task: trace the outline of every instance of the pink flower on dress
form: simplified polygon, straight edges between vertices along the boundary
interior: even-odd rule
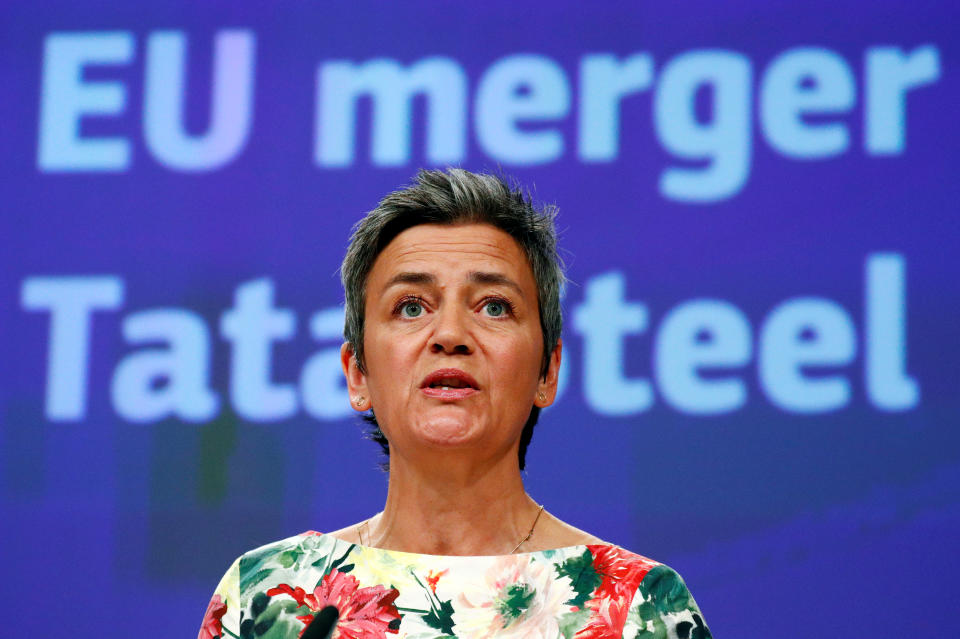
[[[593,567],[602,580],[585,607],[592,611],[588,624],[575,634],[576,639],[620,639],[632,599],[645,575],[659,563],[611,545],[587,545],[593,557]]]
[[[349,639],[385,639],[385,633],[397,634],[401,617],[394,603],[399,594],[395,588],[387,589],[381,585],[361,588],[358,580],[351,575],[334,569],[321,580],[312,593],[308,594],[303,588],[281,584],[267,591],[266,595],[288,594],[301,606],[305,604],[315,614],[328,605],[336,606],[339,612],[336,631],[333,636]],[[316,614],[297,616],[304,625],[301,635]]]
[[[457,597],[456,609],[452,616],[456,636],[477,639],[554,639],[562,635],[558,620],[572,608],[565,602],[576,596],[569,577],[557,577],[551,564],[534,561],[526,555],[508,555],[496,559],[482,578],[464,584]]]
[[[198,639],[216,639],[222,636],[222,618],[227,610],[227,604],[224,602],[219,594],[214,594],[209,603],[199,632]]]

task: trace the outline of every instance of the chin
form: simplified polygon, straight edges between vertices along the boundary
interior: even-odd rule
[[[436,416],[414,425],[414,434],[423,442],[433,446],[450,447],[455,447],[467,444],[476,439],[478,434],[471,420],[463,415]]]

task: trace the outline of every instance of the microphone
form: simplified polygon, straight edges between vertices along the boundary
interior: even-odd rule
[[[336,606],[332,605],[328,605],[321,610],[307,626],[301,636],[301,639],[329,639],[332,635],[339,617],[339,612]]]

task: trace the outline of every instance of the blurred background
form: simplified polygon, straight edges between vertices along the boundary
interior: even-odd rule
[[[0,566],[6,636],[194,636],[215,584],[235,556],[256,546],[309,529],[330,531],[374,514],[385,498],[386,477],[347,400],[338,364],[343,299],[337,272],[352,224],[422,167],[455,166],[511,174],[542,203],[556,204],[570,281],[565,300],[564,371],[561,398],[540,420],[528,455],[527,490],[553,513],[610,541],[669,564],[683,574],[717,637],[934,636],[954,626],[960,509],[958,226],[957,7],[945,2],[669,2],[298,3],[222,2],[106,3],[5,3],[0,22],[0,233],[0,389]]]

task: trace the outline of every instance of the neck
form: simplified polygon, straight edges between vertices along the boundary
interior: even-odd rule
[[[510,553],[529,532],[540,507],[525,492],[515,455],[483,468],[466,470],[457,466],[443,467],[439,464],[411,464],[399,457],[392,459],[386,504],[383,512],[370,519],[364,532],[367,543],[380,548],[426,554],[449,555],[496,555]]]

